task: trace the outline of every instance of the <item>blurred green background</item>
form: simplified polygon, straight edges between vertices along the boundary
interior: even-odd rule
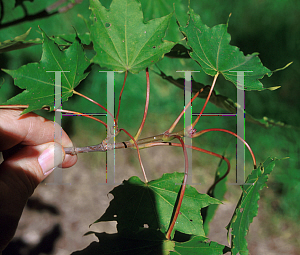
[[[263,191],[262,196],[265,203],[264,207],[270,214],[269,223],[275,224],[270,229],[279,233],[284,223],[295,229],[299,228],[300,210],[299,201],[300,193],[300,163],[299,114],[300,104],[298,99],[300,91],[300,29],[299,24],[300,2],[296,0],[247,0],[241,1],[223,0],[191,1],[190,6],[201,16],[203,21],[210,27],[222,23],[226,23],[230,14],[228,31],[232,38],[231,44],[237,46],[247,55],[258,51],[262,63],[271,70],[283,67],[290,62],[294,62],[288,68],[262,80],[265,87],[282,86],[277,91],[246,92],[246,111],[260,120],[265,116],[277,121],[281,121],[296,128],[285,128],[275,127],[268,129],[246,122],[246,139],[254,151],[258,162],[262,162],[269,156],[280,158],[290,157],[278,162],[268,184],[269,189]],[[88,32],[85,24],[78,14],[88,19],[90,12],[88,8],[89,2],[85,0],[68,11],[37,19],[16,23],[12,23],[27,14],[31,15],[40,12],[56,0],[15,1],[7,0],[1,2],[0,42],[10,40],[24,33],[31,27],[28,39],[41,38],[38,25],[50,36],[74,33],[74,26],[79,34]],[[183,91],[162,79],[151,70],[151,92],[149,112],[143,136],[162,133],[167,129],[183,108]],[[129,74],[122,101],[120,124],[134,135],[142,118],[145,99],[145,71],[137,75]],[[63,118],[63,126],[78,146],[83,146],[102,141],[106,134],[103,127],[81,117]],[[169,1],[142,1],[142,7],[146,20],[165,15],[173,11],[175,2],[175,13],[181,25],[184,25],[187,19],[188,1],[183,0]],[[0,67],[6,69],[16,69],[25,64],[39,61],[43,48],[39,45],[23,49],[0,54]],[[100,67],[94,66],[88,78],[79,85],[78,91],[105,105],[106,101],[106,74],[99,74]],[[206,134],[194,143],[204,148],[221,154],[228,147],[232,147],[229,151],[233,156],[235,140],[226,134]],[[192,70],[200,70],[197,64],[190,60],[171,60],[165,58],[157,65],[169,75],[180,76],[176,71],[188,67]],[[235,131],[236,127],[235,118],[229,117],[202,117],[197,130],[212,127],[220,127]],[[0,81],[3,85],[0,91],[0,104],[22,91],[13,85],[13,80],[1,70]],[[97,107],[83,99],[76,96],[65,103],[62,108],[86,112],[99,112]],[[221,77],[217,82],[216,90],[221,94],[236,100],[236,88]],[[178,30],[174,15],[166,39],[179,41],[183,37]],[[116,74],[115,79],[116,99],[122,85],[124,74]],[[212,78],[207,76],[202,72],[194,78],[205,84],[211,84]],[[193,105],[194,111],[199,112],[204,100],[197,99]],[[223,112],[225,111],[209,104],[205,112]],[[201,157],[201,163],[205,165],[211,164],[211,157]],[[53,118],[51,114],[41,111],[37,112],[49,118]],[[111,1],[100,1],[108,8]],[[94,53],[90,50],[86,54],[90,59]],[[251,162],[250,154],[246,152],[247,162]],[[85,135],[79,131],[88,129],[89,134]],[[126,136],[121,136],[120,140],[127,140]],[[157,4],[162,8],[153,8]],[[212,159],[215,164],[219,160]],[[248,169],[252,165],[247,163]],[[294,243],[300,242],[295,239]]]

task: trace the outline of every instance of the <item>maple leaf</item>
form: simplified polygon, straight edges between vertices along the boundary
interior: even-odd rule
[[[110,193],[114,195],[114,199],[110,203],[110,205],[104,214],[95,222],[110,221],[118,221],[118,231],[121,232],[126,230],[137,231],[146,224],[153,229],[159,229],[163,232],[167,232],[170,222],[176,201],[181,185],[183,179],[184,173],[175,172],[171,174],[165,174],[159,179],[151,181],[147,183],[142,182],[138,177],[131,177],[128,181],[124,181],[122,185],[115,187]],[[200,209],[211,204],[220,204],[220,201],[205,194],[201,194],[193,187],[187,185],[178,217],[173,231],[177,230],[183,233],[201,236],[205,236]]]
[[[199,15],[195,14],[191,8],[189,12],[190,18],[187,27],[180,27],[180,29],[187,37],[187,42],[193,51],[189,54],[196,62],[200,64],[206,74],[214,76],[219,72],[225,77],[225,79],[235,84],[239,88],[247,90],[260,90],[264,89],[263,85],[259,80],[266,75],[271,76],[272,72],[268,68],[264,67],[258,57],[258,53],[254,53],[246,56],[235,46],[230,45],[231,36],[227,31],[227,24],[221,24],[210,28],[203,23]],[[244,81],[238,81],[238,75],[237,71],[244,71]],[[239,84],[243,82],[245,84]]]
[[[258,213],[258,201],[260,197],[259,191],[266,187],[266,183],[270,174],[275,167],[275,163],[278,159],[269,157],[267,160],[256,169],[253,170],[246,180],[246,184],[241,186],[242,190],[241,196],[231,220],[227,227],[228,235],[230,228],[232,229],[231,233],[232,237],[232,254],[236,255],[237,253],[244,255],[249,254],[247,246],[246,235],[249,230],[249,226],[252,222],[254,217],[256,217]]]
[[[160,18],[154,19],[144,24],[142,9],[141,11],[141,4],[134,0],[116,0],[112,1],[109,11],[97,0],[90,0],[90,7],[92,11],[91,20],[94,24],[87,24],[91,33],[91,38],[97,55],[91,60],[103,67],[117,71],[129,71],[133,73],[137,73],[151,65],[162,59],[164,54],[170,51],[175,44],[174,42],[164,41],[162,39],[165,35],[172,14]]]
[[[42,29],[43,40],[43,52],[41,60],[39,63],[30,63],[21,67],[16,70],[3,70],[14,78],[14,84],[20,88],[25,90],[7,101],[4,105],[13,105],[17,104],[24,105],[28,105],[28,108],[23,111],[23,113],[41,109],[46,106],[50,107],[50,110],[54,110],[55,88],[55,76],[54,71],[61,71],[61,94],[62,102],[68,101],[66,100],[73,95],[73,89],[89,74],[84,72],[90,64],[90,61],[86,58],[78,36],[73,44],[66,50],[62,51],[57,44],[46,35]]]

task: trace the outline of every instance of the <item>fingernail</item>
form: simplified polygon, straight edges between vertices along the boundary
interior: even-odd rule
[[[50,144],[48,148],[44,150],[40,156],[38,157],[38,161],[43,171],[44,175],[48,175],[49,174],[59,165],[63,162],[63,154],[61,146],[56,144]]]

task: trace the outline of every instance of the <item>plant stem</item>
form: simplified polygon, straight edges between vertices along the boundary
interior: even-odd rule
[[[139,149],[138,145],[136,141],[130,133],[125,130],[126,129],[124,129],[122,128],[118,130],[120,131],[124,131],[133,141],[136,147],[138,155],[139,161],[144,177],[146,184],[148,181],[145,171],[144,166],[143,166],[141,158]]]
[[[150,86],[149,71],[147,66],[146,71],[147,88],[146,93],[146,99],[144,113],[142,121],[138,131],[137,132],[137,133],[134,138],[135,140],[139,140],[138,139],[141,133],[144,126],[144,125],[146,118],[148,110],[149,103],[150,91]]]
[[[180,209],[184,195],[188,174],[188,158],[186,148],[184,143],[181,137],[176,135],[174,138],[177,138],[180,142],[183,149],[185,162],[185,170],[184,177],[181,188],[178,201],[173,218],[171,222],[168,230],[166,234],[166,238],[169,240],[170,240],[172,232],[179,214],[180,210]]]
[[[74,114],[80,116],[86,117],[97,121],[104,125],[107,129],[108,128],[106,123],[94,117],[87,114],[84,114],[82,113],[69,110],[57,109],[55,110],[54,108],[54,111],[58,111],[60,112]],[[28,105],[0,105],[0,109],[27,109],[28,107]],[[49,110],[49,107],[44,107],[41,109],[48,110]]]
[[[210,129],[205,129],[198,132],[193,135],[192,138],[197,137],[205,133],[213,131],[219,131],[228,133],[236,137],[245,144],[249,151],[252,157],[254,166],[254,168],[255,170],[257,166],[256,164],[256,160],[253,152],[251,148],[247,142],[235,133],[231,131],[224,129],[216,128],[212,128]]]
[[[196,119],[193,123],[192,126],[192,130],[198,122],[204,111],[209,100],[215,85],[217,78],[219,74],[219,72],[217,72],[217,73],[214,77],[214,79],[208,95],[204,104],[201,111]]]
[[[107,128],[108,128],[107,124],[104,122],[94,117],[87,114],[84,114],[82,113],[69,110],[57,109],[53,111],[63,112],[61,113],[67,113],[74,114],[79,116],[83,116],[94,120],[101,123],[102,124]]]
[[[68,10],[72,9],[75,5],[79,4],[84,0],[75,0],[74,3],[69,3],[69,4],[58,9],[58,12],[61,13],[67,12]]]
[[[65,147],[64,149],[67,155],[68,154],[73,154],[90,152],[94,152],[98,151],[100,152],[104,152],[108,150],[115,149],[134,148],[135,144],[130,141],[125,141],[121,142],[115,143],[115,147],[112,146],[112,144],[107,144],[107,148],[102,146],[102,144],[92,145],[93,146],[77,147]],[[144,138],[137,141],[136,141],[140,149],[141,148],[146,148],[145,144],[151,143],[157,141],[161,141],[164,136],[164,134],[160,134],[160,135]],[[183,131],[179,132],[170,134],[172,136],[176,135],[183,136]]]
[[[46,11],[49,13],[60,6],[61,5],[67,1],[68,0],[59,0],[57,1],[46,8]]]
[[[100,107],[110,115],[114,121],[115,124],[116,122],[116,120],[115,120],[113,115],[103,106],[97,102],[90,98],[74,90],[73,89],[73,93],[82,97],[86,99]]]
[[[225,174],[219,179],[215,182],[213,184],[208,190],[207,194],[211,196],[213,195],[211,194],[214,187],[228,175],[230,171],[230,163],[228,159],[224,156],[207,150],[193,146],[188,146],[186,145],[187,148],[189,148],[200,151],[213,156],[223,159],[227,164],[227,170]],[[180,144],[172,144],[172,146],[180,146]]]
[[[216,185],[218,183],[222,180],[229,174],[230,170],[230,164],[229,160],[225,157],[219,154],[197,147],[188,145],[185,145],[186,148],[194,149],[195,150],[211,155],[219,158],[225,160],[225,161],[227,164],[227,169],[226,173],[211,186],[206,194],[213,195],[209,193],[211,193],[213,189]],[[182,147],[182,145],[177,143],[165,142],[155,142],[153,143],[149,143],[144,145],[145,149],[146,148],[157,146],[169,146]]]
[[[50,13],[46,10],[48,9],[41,10],[41,11],[34,14],[27,14],[27,9],[23,6],[25,5],[21,5],[25,14],[25,16],[21,18],[8,22],[0,24],[0,30],[5,28],[13,26],[24,22],[33,21],[39,19],[44,19],[57,14],[60,12],[56,11]]]
[[[125,73],[123,85],[121,91],[120,90],[119,101],[118,108],[116,116],[116,123],[118,123],[119,111],[120,111],[121,99],[122,95],[125,85],[128,73],[127,69],[125,72]]]
[[[185,107],[183,111],[182,111],[174,122],[169,129],[164,133],[169,134],[174,130],[174,129],[185,112],[186,110],[194,100],[199,94],[200,93],[205,89],[203,87],[201,90],[196,93],[190,101]]]

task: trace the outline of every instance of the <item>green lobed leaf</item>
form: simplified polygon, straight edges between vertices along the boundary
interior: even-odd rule
[[[23,113],[41,109],[46,106],[50,107],[50,110],[54,110],[55,86],[55,73],[46,71],[70,71],[61,73],[61,88],[62,102],[68,101],[66,100],[73,95],[73,89],[89,74],[84,72],[90,64],[89,60],[85,56],[82,46],[78,38],[74,42],[67,50],[63,51],[42,31],[44,41],[43,44],[43,52],[41,60],[39,63],[31,63],[23,66],[16,70],[3,70],[14,78],[15,85],[22,89],[26,89],[22,92],[9,100],[4,104],[9,105],[20,104],[29,106]]]
[[[191,8],[189,12],[190,18],[186,27],[180,26],[180,30],[187,36],[187,44],[192,48],[191,57],[200,64],[205,73],[214,77],[219,72],[229,81],[239,88],[247,90],[260,90],[264,89],[263,85],[259,80],[266,75],[271,76],[272,72],[267,68],[262,65],[257,53],[245,56],[237,47],[230,45],[231,36],[227,32],[227,24],[221,24],[210,28],[203,23],[199,15],[195,14]],[[241,84],[237,84],[237,75],[236,71],[246,71],[244,74],[244,86]]]
[[[110,192],[114,197],[106,211],[96,222],[109,221],[117,221],[118,232],[123,232],[127,230],[136,232],[146,224],[153,229],[160,229],[163,233],[167,232],[174,208],[175,203],[180,189],[184,174],[175,172],[171,174],[165,174],[159,179],[151,181],[147,183],[142,182],[138,177],[131,177],[128,181],[124,181],[122,185],[116,187]],[[198,193],[196,189],[187,184],[179,215],[174,229],[183,233],[201,236],[205,236],[200,209],[211,204],[220,204],[220,201],[205,194]]]
[[[205,238],[197,236],[195,237],[194,237],[190,240],[186,242],[175,242],[175,246],[174,250],[176,251],[170,251],[170,255],[176,255],[174,254],[181,255],[199,255],[197,254],[206,255],[218,255],[227,253],[231,249],[223,245],[219,244],[215,242],[204,242]]]
[[[272,171],[275,166],[275,162],[277,159],[268,158],[267,160],[256,169],[254,169],[247,179],[246,183],[250,183],[252,185],[242,185],[242,194],[236,208],[232,218],[227,228],[229,234],[230,227],[232,229],[231,233],[232,237],[231,244],[232,242],[232,254],[236,254],[245,255],[249,254],[247,246],[247,242],[245,238],[249,229],[249,226],[252,222],[254,217],[256,217],[258,212],[258,201],[260,197],[259,191],[266,187],[266,183],[268,179],[268,176]]]
[[[141,4],[134,0],[113,0],[109,10],[102,6],[98,0],[90,0],[90,7],[92,14],[90,18],[93,24],[88,24],[94,48],[97,54],[91,61],[111,70],[122,71],[127,70],[133,73],[137,73],[160,60],[165,53],[169,52],[175,43],[161,40],[165,35],[172,14],[144,23],[143,18],[143,14],[141,8]]]

